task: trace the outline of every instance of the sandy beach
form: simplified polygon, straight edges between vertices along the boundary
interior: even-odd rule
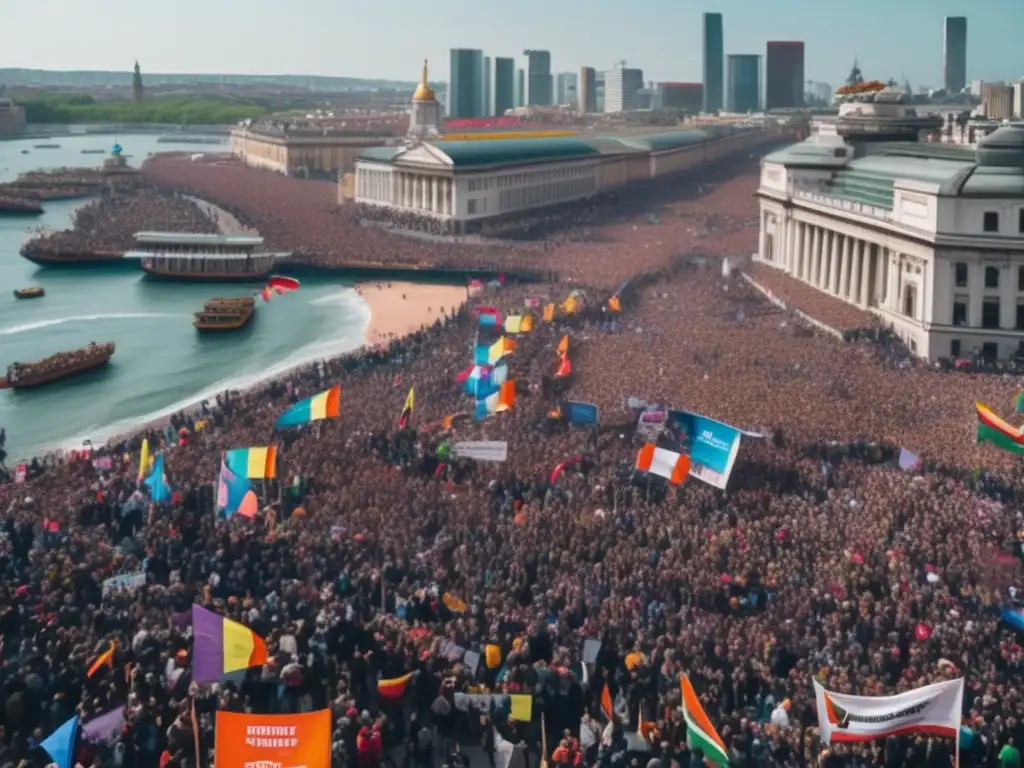
[[[467,290],[465,286],[382,281],[378,283],[369,282],[356,284],[355,289],[367,304],[371,313],[371,318],[365,332],[364,341],[367,345],[385,343],[392,339],[404,336],[434,322],[441,314],[461,305],[467,299]]]

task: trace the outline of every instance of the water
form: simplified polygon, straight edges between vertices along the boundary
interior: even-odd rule
[[[0,426],[7,427],[7,450],[11,458],[25,457],[52,447],[78,447],[86,437],[96,443],[142,422],[163,416],[229,387],[241,388],[305,362],[350,351],[362,344],[370,311],[349,284],[305,279],[301,291],[258,303],[254,322],[240,332],[200,336],[191,326],[192,314],[214,296],[247,296],[260,286],[181,284],[152,281],[130,268],[87,270],[39,269],[17,254],[34,227],[66,228],[81,201],[48,202],[41,218],[0,217],[0,373],[9,362],[38,360],[56,352],[76,349],[91,342],[115,342],[118,348],[108,368],[34,390],[0,391]],[[62,150],[31,150],[31,145],[50,141],[38,139],[0,143],[0,177],[42,168],[97,165],[103,156],[80,154],[80,148],[110,147],[113,137],[53,138]],[[157,144],[155,136],[128,135],[117,140],[136,162],[152,151],[209,151],[209,146]],[[44,299],[14,300],[12,289],[38,284],[47,290]],[[27,146],[32,154],[20,155]]]

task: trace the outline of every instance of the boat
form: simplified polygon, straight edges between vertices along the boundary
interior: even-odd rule
[[[279,260],[288,254],[265,252],[263,237],[157,232],[139,232],[134,235],[135,247],[126,254],[127,258],[138,259],[144,272],[152,278],[188,282],[263,282],[271,273]]]
[[[83,154],[105,154],[107,150],[101,149],[82,149],[81,152]]]
[[[43,144],[38,144],[34,145],[34,149],[56,149],[61,147],[61,145],[53,143],[47,143]]]
[[[115,345],[112,341],[102,344],[91,343],[88,347],[68,352],[60,352],[43,360],[31,363],[13,363],[7,367],[7,376],[0,379],[0,389],[16,389],[37,387],[84,373],[105,365],[115,353]]]
[[[13,290],[16,299],[25,299],[40,298],[45,295],[45,291],[42,287],[36,286]]]
[[[249,296],[241,298],[216,298],[206,302],[202,311],[194,313],[193,327],[202,332],[214,332],[236,330],[243,328],[252,320],[255,310],[255,300]]]
[[[30,243],[22,247],[19,254],[25,259],[41,267],[94,267],[126,263],[123,252],[98,250],[92,251],[68,251],[49,249],[43,244],[34,245]]]
[[[34,199],[27,197],[18,196],[0,195],[0,215],[5,214],[28,215],[38,215],[43,213],[43,208],[39,200]]]

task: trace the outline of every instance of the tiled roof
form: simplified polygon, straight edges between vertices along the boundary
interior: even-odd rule
[[[631,136],[621,138],[622,143],[631,146],[635,146],[653,152],[658,152],[684,148],[709,141],[709,135],[703,131],[691,130],[689,131],[679,131]]]
[[[398,154],[405,150],[403,146],[381,146],[369,148],[360,153],[359,159],[377,162],[388,163],[392,162]]]
[[[553,160],[586,158],[600,155],[599,149],[576,137],[556,137],[552,138],[457,141],[435,141],[430,144],[451,159],[454,167],[459,168],[492,165],[525,164]]]

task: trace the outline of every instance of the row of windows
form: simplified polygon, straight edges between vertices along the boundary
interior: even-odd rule
[[[1000,285],[1000,268],[993,266],[986,266],[984,272],[984,287],[987,289],[998,289]],[[962,288],[968,286],[969,278],[969,264],[962,262],[955,263],[955,286]],[[1018,291],[1024,292],[1024,266],[1019,266],[1017,272]]]
[[[987,362],[995,362],[998,358],[999,345],[995,341],[981,344],[980,353],[981,358]],[[957,358],[961,357],[962,351],[962,343],[960,339],[952,339],[950,343],[950,357]],[[1015,356],[1019,359],[1024,359],[1024,342],[1019,340]],[[978,355],[979,349],[975,348],[974,352]]]
[[[987,298],[982,302],[981,327],[988,329],[1001,329],[1001,306],[999,298]],[[969,297],[958,295],[954,297],[952,311],[952,325],[957,326],[967,326],[969,322]],[[1024,301],[1018,300],[1016,311],[1016,317],[1015,330],[1024,330]]]
[[[592,194],[596,191],[596,180],[592,177],[542,184],[530,187],[502,191],[499,196],[499,208],[501,212],[526,208],[537,207],[580,198]]]
[[[983,218],[983,231],[987,233],[1000,233],[1000,217],[998,212],[989,211],[984,213]],[[1018,210],[1018,233],[1024,234],[1024,208]]]
[[[507,174],[496,178],[469,179],[468,186],[468,192],[487,191],[493,189],[501,190],[559,181],[576,178],[580,178],[591,173],[592,169],[580,167],[565,167],[553,169],[538,171]]]

